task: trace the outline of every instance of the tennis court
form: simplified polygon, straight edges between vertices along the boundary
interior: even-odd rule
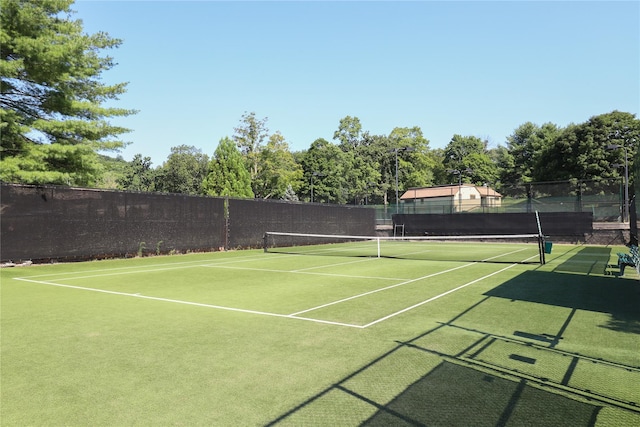
[[[616,254],[625,247],[555,245],[542,266],[536,243],[397,242],[380,257],[361,242],[308,246],[302,251],[283,250],[278,253],[249,250],[2,269],[2,425],[492,425],[640,425],[640,284],[633,268],[617,278]]]

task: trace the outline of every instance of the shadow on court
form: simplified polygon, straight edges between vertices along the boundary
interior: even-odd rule
[[[640,311],[637,306],[640,299],[640,283],[636,280],[617,279],[612,277],[586,276],[553,272],[527,271],[484,294],[488,296],[530,302],[609,314],[610,318],[608,322],[601,326],[617,331],[640,334]]]
[[[524,425],[585,427],[594,426],[603,407],[615,408],[631,417],[633,423],[640,422],[640,401],[634,392],[629,395],[629,384],[640,378],[640,366],[631,366],[557,349],[555,345],[578,309],[610,314],[612,319],[604,327],[617,331],[640,333],[640,313],[637,309],[637,302],[640,298],[640,286],[637,281],[582,275],[528,271],[485,293],[484,297],[445,323],[404,342],[275,419],[266,425],[314,425],[375,426],[520,426]],[[457,321],[496,297],[570,308],[571,312],[556,337],[546,337],[542,340],[515,332],[512,336],[501,336],[456,325]],[[602,378],[624,378],[621,385],[609,383]],[[599,372],[595,376],[585,372]]]
[[[412,385],[361,425],[366,426],[418,425],[477,426],[537,425],[542,426],[594,426],[600,407],[574,400],[529,386],[525,380],[517,382],[501,378],[467,367],[445,361]]]
[[[558,265],[553,271],[557,272],[591,274],[611,274],[608,270],[610,267],[608,264],[611,254],[611,248],[603,247],[578,247],[573,255],[565,261]],[[617,271],[617,266],[614,267]]]

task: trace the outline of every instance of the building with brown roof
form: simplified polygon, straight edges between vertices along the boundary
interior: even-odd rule
[[[445,213],[481,210],[485,208],[497,207],[501,206],[502,195],[491,188],[486,186],[477,186],[469,184],[463,184],[461,185],[448,185],[431,187],[413,188],[406,191],[400,198],[401,202],[405,204],[405,209],[409,204],[413,205],[415,211],[435,213]]]

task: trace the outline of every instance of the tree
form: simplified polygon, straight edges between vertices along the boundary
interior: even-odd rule
[[[377,174],[368,176],[363,183],[365,195],[366,203],[377,204],[387,204],[388,200],[388,190],[393,187],[392,172],[388,172],[393,169],[391,165],[395,161],[388,159],[392,150],[390,144],[389,138],[384,135],[372,135],[365,130],[362,137],[362,141],[358,149],[359,155],[366,164],[375,168]]]
[[[344,191],[344,196],[346,200],[355,204],[362,204],[367,197],[373,186],[374,189],[380,179],[380,174],[378,164],[369,160],[364,155],[358,155],[355,151],[343,152],[342,174],[344,181],[343,187]]]
[[[530,122],[528,122],[515,129],[514,133],[507,138],[507,149],[511,159],[510,167],[503,168],[500,177],[502,182],[511,184],[520,183],[527,183],[532,181],[536,169],[540,166],[540,157],[543,151],[552,144],[559,134],[561,130],[554,123],[546,123],[541,127]]]
[[[449,183],[466,182],[476,184],[483,184],[497,181],[498,176],[498,171],[496,165],[488,155],[487,142],[473,136],[468,136],[464,137],[456,134],[444,150],[444,155],[443,164],[449,174]]]
[[[540,159],[534,174],[535,181],[551,181],[575,179],[596,181],[604,179],[620,177],[624,173],[624,169],[619,169],[613,165],[625,165],[625,153],[631,170],[640,137],[640,121],[631,113],[614,111],[609,113],[591,117],[587,122],[577,125],[573,124],[562,130],[550,145],[544,148],[540,155]],[[609,149],[609,146],[617,146],[617,149]]]
[[[440,148],[431,150],[428,154],[434,166],[433,170],[434,178],[433,185],[446,185],[451,183],[450,178],[450,174],[444,165],[445,153],[444,149]]]
[[[52,183],[87,186],[97,184],[102,170],[96,154],[101,151],[121,149],[126,143],[115,138],[129,130],[111,124],[107,119],[133,114],[134,110],[129,110],[103,106],[106,101],[115,100],[125,92],[126,84],[105,85],[100,79],[102,72],[115,66],[112,57],[99,55],[101,50],[118,47],[122,42],[102,32],[92,35],[84,34],[81,20],[72,20],[71,0],[0,0],[0,150],[0,180],[29,183]]]
[[[349,151],[358,147],[361,142],[361,135],[362,127],[360,121],[357,117],[347,116],[340,120],[338,129],[334,133],[333,139],[340,142],[339,146],[344,151]]]
[[[291,185],[288,185],[284,195],[281,198],[281,200],[296,202],[300,201],[296,193]]]
[[[374,151],[368,143],[372,141],[367,131],[363,134],[360,120],[356,117],[347,116],[340,120],[339,127],[334,133],[334,139],[339,141],[339,147],[344,154],[342,158],[342,177],[344,182],[340,183],[341,189],[339,199],[359,204],[363,203],[368,197],[370,193],[375,193],[379,185],[380,177],[379,166]]]
[[[301,161],[304,173],[304,181],[309,184],[308,191],[305,192],[309,201],[340,204],[348,202],[345,175],[345,153],[337,146],[320,137],[313,142],[307,151]]]
[[[181,145],[176,147],[171,147],[171,153],[166,161],[160,169],[156,181],[156,189],[163,192],[187,194],[192,195],[203,194],[204,192],[202,185],[204,178],[208,175],[209,157],[194,146]]]
[[[290,153],[288,144],[280,133],[278,132],[270,136],[268,144],[261,151],[259,157],[259,167],[258,174],[252,182],[252,188],[256,197],[267,198],[282,198],[289,188],[295,193],[302,185],[302,178],[303,174],[302,167],[296,163],[292,154]]]
[[[432,157],[428,156],[429,150],[429,141],[423,135],[422,130],[416,126],[411,128],[394,128],[390,134],[389,139],[394,149],[398,148],[398,172],[399,186],[403,189],[433,185],[434,175],[433,171],[434,165]]]
[[[104,172],[101,175],[100,181],[96,185],[97,188],[108,189],[119,189],[117,181],[123,177],[125,172],[130,166],[130,162],[128,162],[120,155],[112,157],[102,154],[98,156],[100,165],[100,166]]]
[[[489,150],[488,154],[496,168],[496,180],[494,181],[484,182],[489,186],[499,191],[506,185],[502,178],[508,175],[509,171],[514,170],[515,166],[514,158],[509,151],[507,147],[501,145],[493,149]]]
[[[246,168],[241,154],[238,150],[235,143],[227,137],[221,139],[209,165],[210,171],[204,180],[202,186],[207,195],[227,197],[250,198],[254,197],[251,187],[251,181],[249,173]]]
[[[250,175],[252,181],[258,176],[259,168],[260,153],[262,150],[265,140],[268,136],[268,129],[266,126],[267,118],[261,119],[256,118],[255,112],[248,113],[244,112],[239,127],[234,128],[235,133],[232,140],[234,140],[244,156]]]
[[[118,188],[125,190],[151,192],[155,190],[156,170],[151,167],[152,163],[150,157],[145,157],[143,158],[141,154],[136,154],[131,162],[127,164],[123,174],[120,178],[117,179]]]

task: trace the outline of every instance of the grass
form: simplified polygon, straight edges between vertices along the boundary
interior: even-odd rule
[[[274,254],[252,251],[182,255],[1,269],[1,425],[257,425],[509,425],[640,426],[640,285],[636,271],[628,267],[623,278],[616,277],[615,254],[624,247],[555,245],[546,265]],[[476,256],[482,247],[467,247]]]

